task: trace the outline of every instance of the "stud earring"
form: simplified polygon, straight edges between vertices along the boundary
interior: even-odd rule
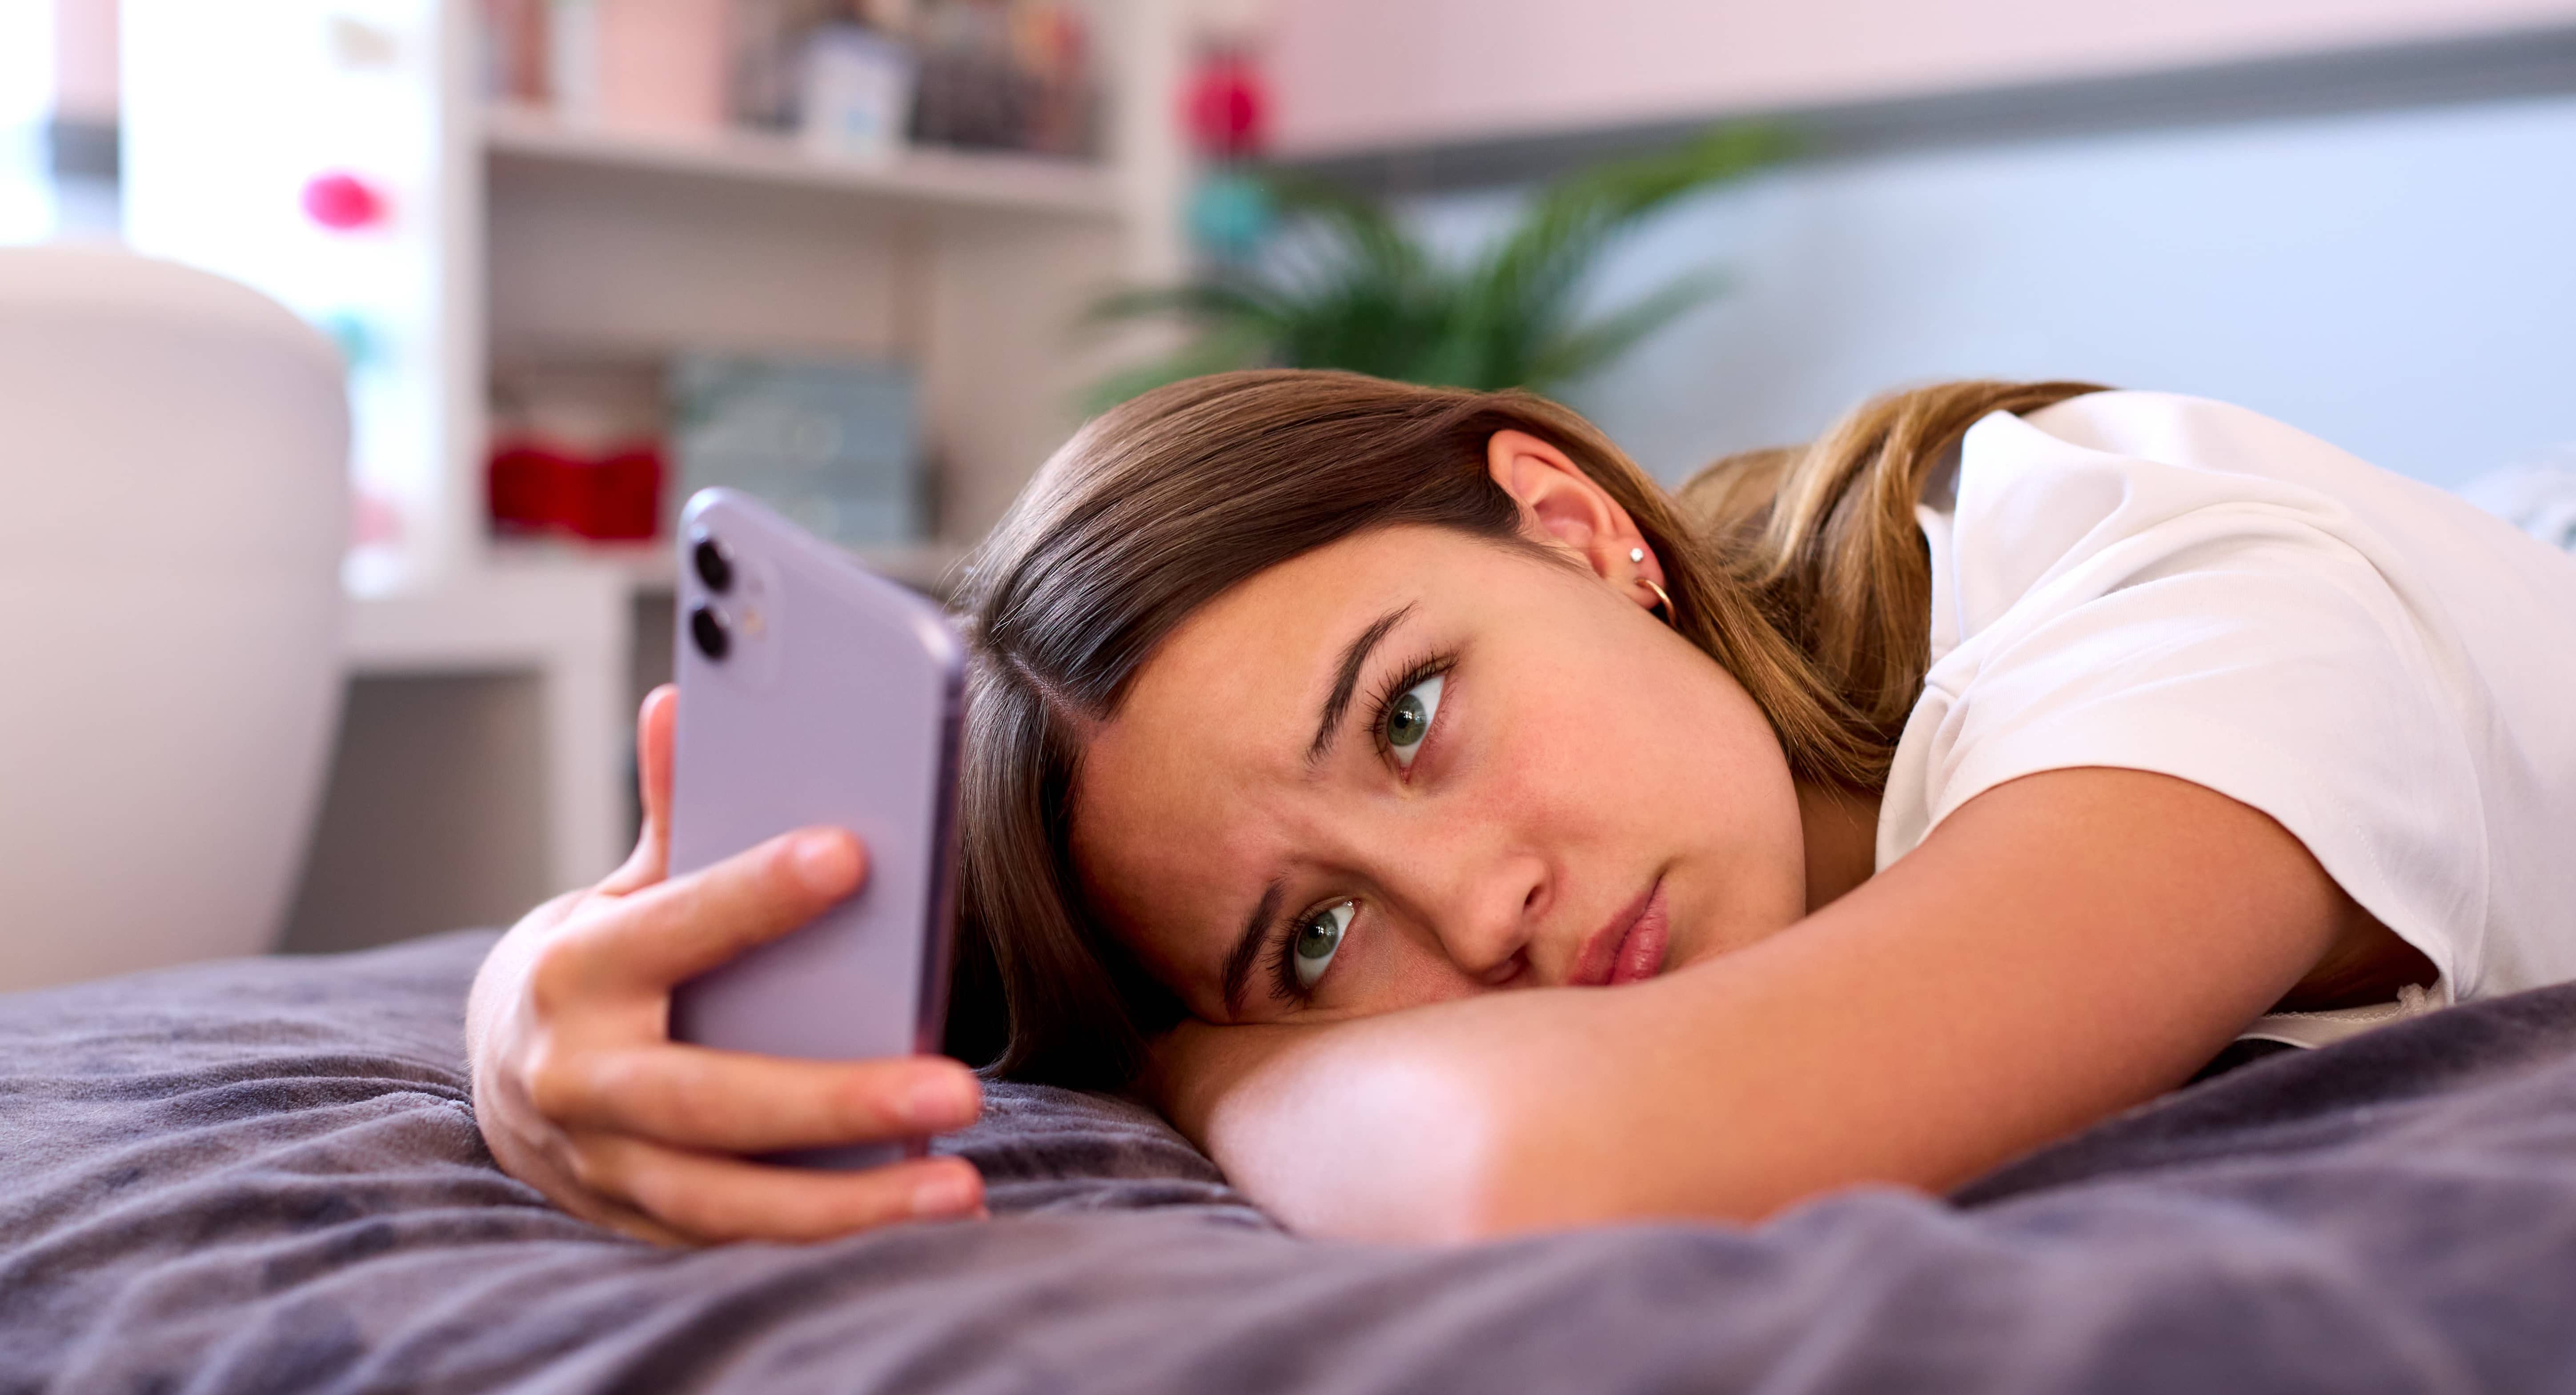
[[[1645,550],[1641,547],[1632,547],[1627,558],[1633,563],[1642,563],[1646,557]]]

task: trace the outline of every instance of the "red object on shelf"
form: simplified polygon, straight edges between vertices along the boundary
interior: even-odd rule
[[[321,226],[336,231],[353,231],[376,225],[385,220],[387,201],[366,181],[345,171],[333,171],[315,176],[304,185],[301,194],[301,206],[308,217]]]
[[[595,457],[576,455],[531,439],[500,444],[491,456],[488,473],[489,509],[496,531],[508,533],[564,533],[599,541],[652,539],[659,531],[664,464],[659,445],[638,442]]]
[[[581,491],[582,506],[573,530],[585,537],[600,540],[640,540],[653,538],[658,532],[664,464],[659,447],[645,443],[611,455],[593,464],[586,473],[587,488]]]
[[[1268,95],[1258,69],[1248,53],[1222,49],[1202,59],[1190,81],[1185,104],[1188,128],[1202,153],[1220,158],[1242,158],[1257,154],[1265,142]]]
[[[538,444],[529,442],[504,442],[494,448],[488,466],[488,508],[497,532],[547,532],[561,525],[569,510],[561,501],[564,477],[574,463]]]

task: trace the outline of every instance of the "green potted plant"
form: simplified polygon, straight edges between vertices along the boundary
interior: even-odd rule
[[[1384,203],[1305,178],[1272,174],[1265,181],[1285,229],[1263,256],[1212,265],[1179,286],[1122,290],[1097,300],[1086,317],[1091,324],[1177,319],[1193,331],[1187,343],[1168,356],[1114,375],[1096,387],[1093,406],[1104,406],[1183,377],[1253,366],[1329,367],[1433,385],[1551,392],[1598,370],[1721,288],[1713,268],[1695,268],[1618,307],[1584,317],[1579,301],[1584,282],[1617,236],[1684,197],[1741,178],[1781,158],[1788,142],[1774,127],[1721,126],[1675,149],[1582,169],[1539,188],[1514,224],[1464,259],[1443,259],[1406,231]]]

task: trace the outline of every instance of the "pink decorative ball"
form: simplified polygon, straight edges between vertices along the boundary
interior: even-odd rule
[[[1189,85],[1186,103],[1187,125],[1202,153],[1221,158],[1242,158],[1259,152],[1266,135],[1268,95],[1256,65],[1244,53],[1227,51],[1212,54],[1202,60]]]
[[[315,176],[304,185],[301,195],[302,210],[318,225],[336,231],[352,231],[376,225],[385,219],[386,203],[383,197],[365,181],[345,171],[334,171]]]

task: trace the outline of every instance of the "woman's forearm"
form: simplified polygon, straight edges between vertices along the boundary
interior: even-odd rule
[[[1175,1119],[1215,1157],[1230,1179],[1290,1227],[1305,1233],[1388,1240],[1449,1240],[1649,1214],[1753,1219],[1809,1190],[1817,1159],[1780,1146],[1782,1128],[1814,1141],[1814,1122],[1792,1123],[1793,1101],[1759,1102],[1771,1073],[1759,1041],[1725,1021],[1677,1023],[1712,998],[1709,981],[1733,966],[1707,966],[1620,991],[1556,989],[1477,998],[1321,1027],[1198,1030],[1233,1061],[1201,1060],[1191,1088],[1166,1096]],[[1883,1178],[1902,1160],[1844,1146],[1842,1160]],[[1748,1113],[1770,1114],[1773,1126],[1737,1132],[1726,1121]]]
[[[1500,1151],[1491,1135],[1490,1097],[1478,1072],[1455,1070],[1456,1053],[1470,1051],[1478,1030],[1474,1015],[1421,1022],[1411,1011],[1323,1027],[1182,1028],[1163,1048],[1162,1108],[1216,1160],[1231,1182],[1296,1231],[1365,1238],[1447,1238],[1472,1233],[1479,1170]]]
[[[2175,1084],[2313,965],[2356,911],[2297,842],[2263,815],[2194,785],[2130,771],[2057,771],[2002,786],[1957,812],[1915,855],[1796,927],[1742,951],[1626,987],[1500,993],[1325,1027],[1188,1028],[1169,1045],[1162,1098],[1246,1192],[1298,1230],[1375,1238],[1455,1238],[1640,1215],[1753,1219],[1823,1190],[1866,1180],[1939,1188]]]

